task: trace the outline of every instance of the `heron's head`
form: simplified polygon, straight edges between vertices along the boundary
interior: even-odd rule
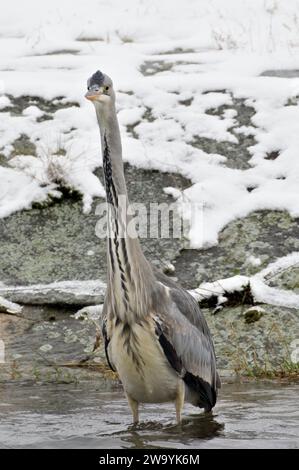
[[[95,106],[100,106],[104,104],[108,104],[114,101],[114,93],[112,80],[105,74],[104,74],[98,70],[88,79],[87,84],[87,92],[85,95],[86,98],[94,103]]]

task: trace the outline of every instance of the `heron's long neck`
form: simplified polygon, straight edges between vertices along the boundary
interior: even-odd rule
[[[149,313],[149,295],[154,278],[151,267],[144,256],[138,238],[130,236],[134,230],[132,217],[127,210],[129,205],[123,165],[120,132],[115,109],[113,105],[104,110],[97,108],[97,116],[100,128],[103,158],[103,165],[107,205],[108,203],[107,246],[108,270],[108,291],[110,295],[114,314],[124,321],[135,321],[139,318]]]

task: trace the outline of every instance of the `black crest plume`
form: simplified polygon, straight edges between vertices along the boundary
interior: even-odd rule
[[[102,72],[98,70],[91,76],[90,81],[90,85],[97,85],[101,86],[103,84],[104,80],[104,76]]]

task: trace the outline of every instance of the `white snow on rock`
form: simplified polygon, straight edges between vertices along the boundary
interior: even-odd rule
[[[57,304],[72,305],[88,305],[99,304],[103,302],[106,288],[106,284],[99,280],[91,280],[83,281],[72,280],[68,281],[63,281],[46,284],[39,284],[27,286],[10,286],[0,285],[0,296],[6,297],[11,301],[18,302],[22,304],[41,305],[53,305]]]
[[[26,164],[20,157],[12,162],[16,171],[0,169],[0,217],[5,217],[17,210],[31,207],[34,201],[45,200],[55,188],[47,170],[49,160],[59,173],[61,159],[55,157],[56,144],[62,139],[69,157],[62,175],[64,184],[82,193],[84,212],[90,211],[93,197],[104,196],[103,187],[93,172],[101,163],[99,134],[93,106],[84,99],[87,78],[99,68],[114,79],[125,160],[139,167],[178,172],[190,179],[192,183],[178,199],[184,213],[190,216],[190,244],[194,249],[218,244],[218,233],[230,222],[257,210],[285,210],[293,217],[299,217],[299,199],[298,195],[299,167],[298,151],[299,145],[299,77],[287,78],[259,75],[269,69],[299,69],[298,4],[296,0],[285,2],[257,0],[191,0],[184,2],[173,0],[143,2],[132,0],[126,2],[90,0],[88,5],[77,3],[75,9],[71,0],[53,0],[46,5],[36,0],[28,0],[25,4],[12,0],[1,11],[0,23],[0,153],[7,157],[11,156],[13,142],[25,133],[37,147],[37,157],[28,157]],[[250,149],[250,169],[240,170],[226,167],[227,155],[206,154],[196,142],[196,138],[208,138],[236,146],[241,133],[255,135],[256,143]],[[22,115],[1,111],[12,104],[7,95],[17,97],[22,95],[37,96],[53,101],[60,96],[81,106],[57,110],[51,120],[38,120],[42,113],[37,104],[29,105]],[[235,110],[229,108],[219,116],[208,112],[222,105],[233,106],[233,96],[244,100],[256,111],[250,126],[239,125]],[[277,159],[269,160],[266,155],[278,151]],[[184,209],[187,202],[193,206],[194,210]],[[126,126],[135,126],[133,134]],[[248,193],[248,186],[256,188]]]
[[[214,282],[203,283],[196,289],[191,292],[200,303],[201,300],[210,298],[214,296],[218,297],[218,304],[224,303],[226,299],[225,296],[226,293],[231,293],[241,291],[250,284],[250,278],[246,276],[237,275],[229,278],[218,280]]]
[[[38,181],[27,175],[23,172],[8,168],[0,167],[0,179],[1,183],[0,188],[0,218],[5,217],[19,210],[31,208],[33,202],[42,202],[46,201],[49,195],[58,196],[57,192],[55,190],[55,185],[50,184],[46,187],[40,186]]]
[[[42,116],[44,113],[44,112],[40,110],[37,106],[33,105],[31,105],[24,109],[23,114],[24,116],[28,116],[33,118],[34,119],[35,119]]]
[[[19,305],[4,298],[5,297],[0,296],[0,312],[8,313],[13,314],[17,314],[22,312],[22,306]]]
[[[73,315],[75,319],[90,321],[94,322],[98,322],[101,318],[103,307],[102,303],[99,305],[88,306],[79,310]]]
[[[254,266],[260,266],[261,264],[261,259],[252,255],[250,255],[247,259],[247,261],[246,259],[247,264]]]
[[[267,280],[289,268],[299,266],[299,252],[295,252],[283,257],[272,263],[266,268],[251,278],[250,283],[252,293],[256,301],[271,304],[271,305],[286,306],[292,308],[299,308],[299,294],[294,292],[276,288],[277,287],[271,287],[267,285]]]
[[[0,110],[5,108],[11,106],[11,102],[9,98],[6,96],[0,96]]]
[[[267,281],[288,269],[299,266],[299,252],[295,252],[283,257],[272,263],[266,268],[251,277],[238,275],[230,278],[223,279],[208,283],[203,283],[196,289],[190,292],[199,302],[204,299],[208,299],[214,296],[218,297],[218,305],[225,303],[226,299],[224,294],[243,291],[246,286],[250,287],[250,290],[256,302],[261,303],[278,306],[282,306],[292,308],[299,308],[299,294],[289,290],[268,286]]]

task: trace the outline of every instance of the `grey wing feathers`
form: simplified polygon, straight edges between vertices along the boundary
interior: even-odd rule
[[[160,343],[171,365],[181,363],[182,367],[180,372],[186,384],[193,394],[194,397],[198,397],[198,406],[203,406],[207,411],[215,405],[217,396],[217,389],[220,388],[220,381],[216,369],[216,359],[212,340],[208,326],[204,317],[196,301],[190,294],[173,283],[168,281],[168,285],[171,302],[171,313],[166,315],[159,315],[159,320],[160,335],[158,334]],[[174,360],[174,354],[178,357]],[[166,284],[164,278],[162,283]]]

